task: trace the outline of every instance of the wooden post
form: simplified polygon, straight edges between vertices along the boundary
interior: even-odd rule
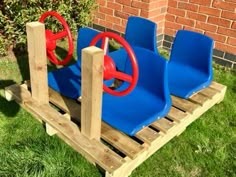
[[[41,104],[48,104],[49,102],[48,86],[47,73],[47,65],[46,46],[45,27],[43,23],[37,22],[26,23],[27,37],[28,51],[29,61],[30,73],[31,89],[32,97],[33,99]]]
[[[103,50],[100,49],[96,47],[92,46],[84,49],[82,51],[82,89],[81,94],[82,92],[81,113],[81,133],[90,139],[93,139],[100,140],[101,132],[101,117],[102,103],[103,81],[103,67],[104,57]]]

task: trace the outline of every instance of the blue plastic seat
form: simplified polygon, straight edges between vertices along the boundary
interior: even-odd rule
[[[140,72],[138,83],[134,90],[129,94],[125,96],[119,97],[104,93],[103,97],[102,114],[102,118],[105,122],[119,130],[131,136],[135,135],[136,133],[144,127],[147,126],[156,120],[166,115],[170,109],[171,105],[171,100],[169,91],[168,87],[167,66],[167,61],[155,53],[149,50],[143,48],[137,47],[133,47],[134,51],[136,55],[139,67],[139,74]],[[129,62],[125,67],[125,73],[132,73]],[[119,57],[125,52],[119,53],[117,51],[116,55],[113,55],[114,58]],[[127,83],[125,83],[118,89],[122,89],[127,87]]]
[[[132,46],[136,46],[148,49],[158,54],[157,46],[156,42],[157,43],[156,35],[157,27],[156,23],[153,22],[147,19],[135,16],[130,16],[128,19],[127,25],[126,27],[125,38],[128,43]]]
[[[169,87],[171,94],[183,98],[187,98],[196,92],[206,87],[211,83],[213,75],[212,72],[212,59],[213,41],[210,37],[194,32],[185,30],[181,30],[177,32],[172,49],[168,69],[169,79]]]
[[[49,86],[55,90],[63,95],[73,99],[77,99],[81,94],[81,50],[86,47],[88,47],[91,41],[99,32],[93,29],[85,27],[86,28],[80,28],[77,41],[78,41],[77,46],[77,62],[74,64],[48,73],[48,82]],[[101,42],[98,42],[97,46],[101,46]]]

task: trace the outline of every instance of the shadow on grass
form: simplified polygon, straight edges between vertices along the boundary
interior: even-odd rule
[[[20,106],[16,103],[12,101],[12,102],[7,101],[4,97],[0,96],[0,113],[3,113],[5,116],[10,117],[15,117],[15,116],[18,112],[20,108]],[[0,83],[0,90],[3,89],[8,86],[15,84],[15,82],[11,80],[1,80]]]

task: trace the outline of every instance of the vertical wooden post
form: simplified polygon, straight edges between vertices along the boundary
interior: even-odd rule
[[[27,36],[28,52],[29,59],[30,75],[30,77],[32,94],[32,98],[42,104],[48,104],[49,102],[48,84],[47,75],[47,65],[46,46],[45,27],[43,23],[37,22],[26,23]]]
[[[82,134],[83,134],[90,139],[93,139],[100,140],[101,132],[101,117],[102,103],[103,81],[103,67],[104,57],[103,50],[100,49],[96,47],[92,46],[84,49],[82,51],[82,89],[81,94],[82,92],[81,113],[81,130]]]

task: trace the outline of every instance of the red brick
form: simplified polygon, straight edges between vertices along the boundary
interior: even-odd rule
[[[141,10],[140,15],[141,17],[148,18],[149,16],[149,12],[144,10]]]
[[[198,5],[192,4],[181,2],[178,3],[178,8],[181,9],[192,11],[197,12],[198,10]]]
[[[233,22],[231,29],[232,27],[232,29],[236,29],[236,22]]]
[[[113,26],[113,30],[117,31],[121,33],[124,33],[125,31],[125,27],[120,25],[114,24]]]
[[[125,19],[128,19],[129,15],[126,13],[118,11],[115,11],[114,14],[117,18],[118,17]]]
[[[187,13],[187,17],[191,19],[193,19],[199,21],[206,22],[206,20],[207,16],[205,15],[204,15],[197,13],[188,11]]]
[[[218,9],[209,8],[209,7],[200,6],[199,11],[199,13],[201,13],[205,14],[219,17],[220,16],[220,12],[222,12]]]
[[[107,7],[115,10],[121,11],[122,7],[122,5],[117,3],[111,2],[107,2]]]
[[[131,6],[134,7],[147,10],[149,9],[149,3],[142,2],[138,1],[132,1]]]
[[[224,1],[229,2],[236,3],[236,0],[226,0]]]
[[[221,43],[222,42],[218,42],[216,41],[215,43],[215,47],[216,49],[224,51],[229,53],[236,54],[236,48],[233,46]]]
[[[220,9],[222,9],[230,11],[235,11],[236,7],[236,4],[230,3],[225,2],[221,0],[214,0],[213,5],[213,7]]]
[[[184,17],[185,15],[185,10],[175,9],[177,8],[168,7],[167,13],[172,14],[179,16],[180,16]]]
[[[165,15],[163,14],[161,14],[150,18],[149,19],[155,22],[160,22],[165,20]]]
[[[208,23],[219,25],[219,26],[230,27],[231,23],[231,21],[229,20],[224,19],[215,17],[209,17],[208,19]]]
[[[209,24],[202,22],[197,22],[196,24],[196,28],[202,29],[206,31],[216,32],[217,28],[217,27],[218,26]]]
[[[130,6],[131,4],[131,0],[115,0],[116,3],[119,3],[123,5],[127,5]]]
[[[174,15],[166,14],[166,17],[165,17],[167,21],[169,21],[174,22],[176,18]]]
[[[93,23],[98,24],[99,24],[99,19],[98,18],[94,18],[93,21]]]
[[[106,0],[96,0],[97,4],[100,6],[105,6],[106,4]]]
[[[124,6],[123,8],[123,12],[138,16],[140,12],[140,9],[135,8],[127,6]]]
[[[236,30],[229,29],[221,27],[219,27],[217,32],[220,34],[226,35],[230,37],[235,37],[236,39]]]
[[[219,34],[208,32],[207,32],[204,34],[212,38],[216,41],[218,41],[224,43],[226,40],[226,36],[224,36]]]
[[[158,28],[157,30],[157,34],[163,34],[164,32],[164,28]]]
[[[229,19],[236,20],[236,13],[235,12],[223,11],[222,10],[222,15],[220,15],[224,18]]]
[[[159,7],[158,9],[154,9],[150,11],[149,11],[148,15],[149,13],[148,17],[150,18],[161,14],[161,10]]]
[[[177,1],[175,0],[169,0],[168,2],[168,6],[171,7],[172,7],[176,8],[177,6]]]
[[[171,28],[177,30],[178,30],[182,29],[182,25],[177,23],[170,22],[166,21],[165,24],[166,29],[167,28]]]
[[[184,30],[196,31],[194,32],[202,33],[203,35],[204,31],[204,30],[197,29],[192,27],[186,26],[185,25]]]
[[[165,28],[164,31],[164,33],[171,36],[175,36],[176,34],[176,30],[174,30],[170,28]]]
[[[151,2],[149,6],[151,9],[155,8],[166,7],[168,3],[168,1],[164,0],[159,0],[157,1]]]
[[[99,20],[99,25],[103,26],[104,27],[112,29],[113,24],[110,22],[108,22],[104,20]]]
[[[210,6],[211,2],[211,0],[190,0],[189,2],[191,3],[198,4],[206,6]]]
[[[106,21],[117,24],[121,24],[121,19],[120,18],[108,15],[106,17]]]
[[[236,46],[236,38],[233,38],[229,37],[227,41],[227,43],[231,45]],[[235,48],[235,50],[236,50],[236,49]]]
[[[113,15],[113,10],[109,8],[103,7],[99,7],[99,12],[110,15]]]
[[[95,17],[97,17],[97,18],[105,20],[105,16],[107,16],[103,13],[95,12]]]
[[[194,27],[194,20],[183,18],[181,17],[177,17],[176,23],[177,21],[177,23],[189,26]]]
[[[123,19],[122,20],[122,26],[126,26],[127,25],[127,21],[129,20]]]

